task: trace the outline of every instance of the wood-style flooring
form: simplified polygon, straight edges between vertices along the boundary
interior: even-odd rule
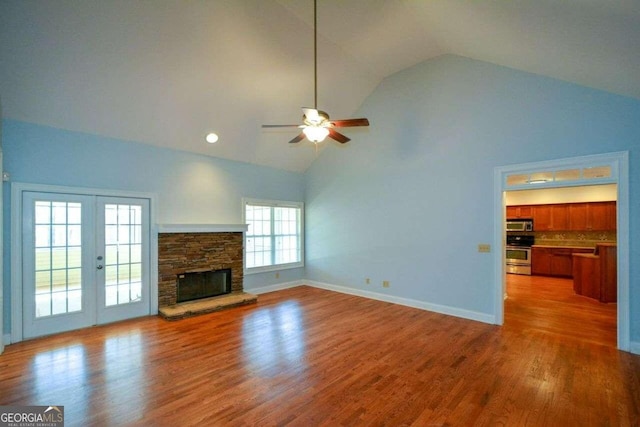
[[[550,281],[535,301],[525,296],[535,291],[526,280],[510,280],[505,308],[506,325],[501,327],[305,286],[261,295],[257,304],[172,322],[150,317],[9,345],[0,359],[0,405],[64,405],[67,426],[107,426],[130,425],[153,426],[314,426],[318,425],[459,426],[627,426],[640,424],[640,356],[615,350],[615,306],[577,305]],[[602,327],[591,321],[592,317],[605,319]]]

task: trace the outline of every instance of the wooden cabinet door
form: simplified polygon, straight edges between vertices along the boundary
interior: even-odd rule
[[[579,231],[610,231],[616,229],[616,202],[591,202],[589,203],[573,203],[569,204],[569,220],[570,230]]]
[[[519,206],[518,212],[519,218],[523,218],[530,219],[533,217],[532,208],[532,206]]]
[[[535,231],[547,231],[551,229],[551,209],[550,205],[537,205],[533,207],[534,232]]]
[[[573,203],[569,205],[569,229],[573,231],[582,231],[587,230],[588,216],[588,203]]]
[[[556,204],[551,206],[551,230],[558,231],[564,231],[569,230],[569,208],[568,204]]]
[[[608,204],[605,202],[595,202],[588,204],[588,215],[587,230],[600,231],[607,230],[610,225],[609,214],[610,216],[610,210]]]
[[[557,249],[553,249],[552,252],[550,270],[551,268],[551,275],[556,276],[568,277],[572,277],[572,258],[571,249],[565,248],[561,248]]]
[[[537,248],[532,248],[531,267],[533,275],[551,275],[551,250],[548,248]]]
[[[507,219],[530,219],[533,217],[532,210],[532,206],[522,205],[524,206],[513,205],[515,206],[506,206],[506,215]]]

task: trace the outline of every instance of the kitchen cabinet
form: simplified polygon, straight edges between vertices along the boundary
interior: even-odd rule
[[[506,215],[507,219],[530,219],[533,217],[532,206],[526,205],[519,206],[506,206]]]
[[[550,248],[546,248],[532,247],[531,254],[531,271],[532,275],[551,275],[551,260],[552,254]]]
[[[568,204],[551,204],[547,205],[535,205],[533,209],[534,231],[561,231],[569,229],[569,208]]]
[[[506,208],[507,219],[515,219],[532,218],[534,223],[534,231],[616,231],[616,201],[605,202],[572,203],[537,205],[513,205]]]
[[[531,267],[532,275],[541,275],[563,277],[567,277],[571,278],[573,274],[573,254],[583,253],[592,254],[594,250],[590,248],[547,247],[539,247],[533,246],[531,253]]]
[[[570,230],[579,231],[607,231],[616,229],[616,202],[593,202],[591,203],[573,203],[569,205],[570,213]]]
[[[551,250],[550,270],[550,274],[554,276],[568,277],[572,277],[572,253],[571,249],[567,248],[559,248]]]

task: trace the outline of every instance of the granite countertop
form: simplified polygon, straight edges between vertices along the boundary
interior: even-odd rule
[[[533,247],[544,248],[556,248],[577,249],[586,249],[595,250],[595,245],[593,246],[586,246],[566,245],[545,245],[535,244],[531,246]]]
[[[599,258],[599,255],[596,255],[592,253],[575,253],[571,255],[575,257],[590,258]]]

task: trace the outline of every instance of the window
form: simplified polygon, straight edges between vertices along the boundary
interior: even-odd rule
[[[304,265],[303,258],[303,203],[295,202],[287,202],[244,199],[244,222],[249,225],[245,237],[245,259],[244,266],[247,273],[300,267]]]

